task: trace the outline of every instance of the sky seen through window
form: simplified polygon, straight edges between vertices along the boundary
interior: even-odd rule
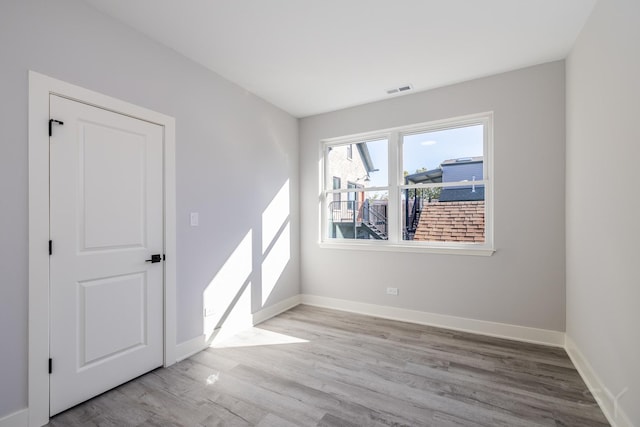
[[[402,170],[412,174],[423,168],[430,170],[438,168],[442,162],[446,160],[479,156],[483,156],[483,124],[463,127],[405,135],[403,141]],[[388,180],[388,145],[386,140],[366,142],[374,167],[379,170],[370,173],[369,187],[387,186]]]

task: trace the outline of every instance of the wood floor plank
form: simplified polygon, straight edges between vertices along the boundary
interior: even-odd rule
[[[563,349],[525,343],[302,305],[281,314],[215,348],[210,348],[168,368],[154,371],[52,418],[50,426],[258,426],[262,427],[313,426],[432,426],[436,427],[485,426],[577,426],[584,427],[609,425]]]

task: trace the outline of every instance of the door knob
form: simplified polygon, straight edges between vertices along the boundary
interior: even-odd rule
[[[162,261],[161,256],[160,254],[153,254],[155,255],[151,255],[151,259],[145,260],[145,262],[157,263]]]

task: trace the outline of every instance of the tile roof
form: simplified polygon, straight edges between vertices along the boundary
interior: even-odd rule
[[[484,201],[472,201],[444,202],[434,201],[429,203],[425,203],[421,214],[414,238],[415,241],[435,241],[480,243],[484,242]]]

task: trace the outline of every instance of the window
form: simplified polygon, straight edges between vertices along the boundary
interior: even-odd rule
[[[387,216],[377,215],[377,211],[382,203],[386,204],[388,197],[388,175],[386,163],[388,156],[388,142],[386,138],[359,141],[355,143],[341,142],[325,146],[325,164],[327,177],[331,177],[334,183],[339,179],[347,182],[347,189],[337,189],[333,186],[325,192],[325,213],[328,226],[326,237],[329,239],[374,240],[387,240]],[[349,147],[352,147],[352,159],[348,159]],[[372,161],[374,157],[380,162],[379,166]],[[346,194],[346,201],[342,201],[344,192]],[[325,188],[330,185],[327,181]]]
[[[339,177],[333,177],[333,190],[337,190],[341,189],[341,178]],[[340,203],[341,199],[341,193],[337,192],[339,193],[335,193],[334,201],[338,203]]]
[[[324,165],[323,215],[322,243],[331,246],[355,247],[369,249],[453,252],[481,254],[493,253],[492,230],[491,168],[492,162],[492,113],[484,113],[464,117],[323,141]],[[336,182],[348,181],[346,190],[336,186]],[[342,193],[348,193],[344,203]]]
[[[356,196],[363,193],[349,192],[348,195],[348,199],[349,203],[348,208],[353,210],[354,206],[354,202],[356,201]],[[363,186],[352,182],[348,182],[347,187],[347,188],[351,189],[356,188],[363,188]]]

